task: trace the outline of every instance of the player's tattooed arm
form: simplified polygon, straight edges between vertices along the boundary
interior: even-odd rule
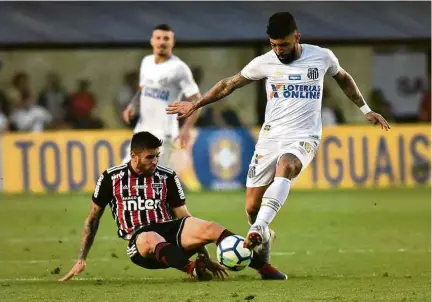
[[[178,114],[177,119],[183,119],[188,117],[192,115],[195,111],[204,106],[213,103],[222,99],[230,94],[235,90],[244,86],[254,81],[248,79],[244,77],[239,73],[231,77],[223,79],[216,84],[206,93],[204,97],[193,103],[187,102],[176,102],[169,104],[166,110],[167,114]]]
[[[359,108],[365,105],[366,103],[357,85],[351,75],[343,69],[341,68],[339,72],[334,76],[334,78],[347,97],[355,104],[359,107]]]
[[[198,119],[201,112],[201,109],[197,109],[188,119],[187,118],[183,127],[183,128],[187,129],[191,129],[195,124]],[[201,99],[202,96],[201,93],[197,93],[189,97],[185,97],[184,100],[188,102],[190,102],[194,104]]]
[[[79,260],[86,260],[87,257],[94,240],[96,234],[99,226],[100,219],[104,211],[104,209],[93,202],[91,204],[91,209],[89,214],[85,221],[84,229],[82,233],[81,245],[79,257]]]
[[[391,127],[384,117],[383,117],[378,113],[372,111],[367,104],[364,99],[360,91],[351,75],[341,68],[339,72],[334,76],[335,80],[350,100],[357,105],[364,114],[366,119],[374,124],[379,124],[383,130],[388,131]]]
[[[189,97],[185,97],[184,100],[190,102],[194,103],[199,100],[202,96],[201,93],[197,93]]]
[[[239,73],[231,77],[225,78],[221,80],[212,87],[205,95],[202,99],[194,104],[195,109],[220,100],[229,95],[235,90],[249,84],[254,81],[248,79],[244,77]]]

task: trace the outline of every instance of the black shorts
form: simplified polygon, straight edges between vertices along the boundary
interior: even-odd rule
[[[181,235],[185,221],[188,217],[183,218],[163,223],[159,223],[145,226],[137,230],[132,236],[128,244],[127,253],[133,263],[147,269],[164,269],[169,268],[165,265],[157,261],[153,255],[145,257],[141,256],[138,251],[136,247],[136,240],[139,234],[146,232],[154,232],[158,234],[164,238],[167,242],[173,244],[182,249],[181,240]],[[191,257],[194,253],[187,253],[187,257]]]

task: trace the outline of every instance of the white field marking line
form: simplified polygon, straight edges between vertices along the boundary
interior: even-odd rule
[[[144,277],[138,278],[111,278],[85,277],[73,277],[68,283],[75,281],[126,281],[126,282],[131,280],[136,281],[140,281],[159,280],[167,280],[164,278]],[[5,278],[1,279],[0,277],[0,282],[4,282],[23,281],[43,281],[54,282],[52,281],[58,282],[56,281],[51,279],[36,277],[32,277],[34,278]]]
[[[98,277],[74,277],[66,283],[70,283],[76,281],[122,281],[126,282],[131,281],[147,281],[154,280],[152,281],[159,280],[168,280],[167,278],[159,277],[151,277],[129,278],[122,278],[112,277],[108,278]],[[41,282],[57,282],[56,280],[44,278],[36,277],[30,278],[0,278],[0,282],[14,282],[19,281],[24,282],[28,281]],[[351,277],[341,274],[334,275],[328,274],[324,274],[319,274],[311,276],[313,277],[333,277],[342,278]],[[378,274],[374,271],[372,274],[364,275],[372,277],[382,276],[382,274]],[[422,273],[417,276],[424,277],[428,277],[431,275]],[[234,279],[238,278],[234,275],[230,275],[230,279]]]
[[[372,253],[370,254],[377,253],[406,253],[404,252],[413,253],[431,253],[431,250],[422,249],[420,250],[410,251],[406,249],[402,248],[397,249],[395,250],[391,250],[375,251],[372,249],[350,249],[352,250],[338,248],[337,253],[342,254],[361,254]],[[277,252],[273,252],[272,251],[271,256],[283,256],[304,255],[310,255],[327,253],[331,253],[334,251],[332,250],[327,250],[315,251],[305,250],[307,251],[303,251]]]
[[[313,251],[307,250],[303,251],[277,252],[272,252],[270,256],[283,256],[306,255],[310,255],[326,253],[330,252],[331,254],[334,250],[318,251]],[[60,259],[41,259],[39,260],[0,260],[0,265],[1,263],[8,264],[6,263],[15,264],[39,264],[63,261],[65,261]],[[376,253],[373,249],[351,249],[353,250],[338,249],[337,253],[342,254],[363,254],[367,253],[371,254]],[[410,251],[406,249],[401,248],[396,250],[382,251],[377,251],[380,253],[401,253],[410,252]],[[92,258],[87,261],[90,262],[106,262],[113,261],[113,258]],[[417,250],[411,252],[418,253],[430,253],[430,250]],[[76,262],[76,259],[70,259],[69,262]],[[125,257],[124,259],[118,259],[120,260],[129,259]]]

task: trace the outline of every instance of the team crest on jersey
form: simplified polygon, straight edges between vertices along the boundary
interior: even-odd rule
[[[318,79],[319,75],[318,68],[308,68],[307,78],[308,76],[308,78],[313,80]]]
[[[152,186],[153,190],[157,193],[155,194],[160,194],[162,187],[162,183],[153,183]]]

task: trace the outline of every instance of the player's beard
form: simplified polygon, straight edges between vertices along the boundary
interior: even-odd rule
[[[141,172],[139,173],[145,176],[149,176],[153,174],[155,172],[156,166],[147,166],[146,168],[146,165],[142,163],[140,163],[137,165],[137,169]]]
[[[285,64],[289,64],[293,62],[293,61],[297,59],[296,54],[296,45],[292,50],[291,52],[282,55],[278,55],[276,54],[278,58],[281,62],[281,63]]]

